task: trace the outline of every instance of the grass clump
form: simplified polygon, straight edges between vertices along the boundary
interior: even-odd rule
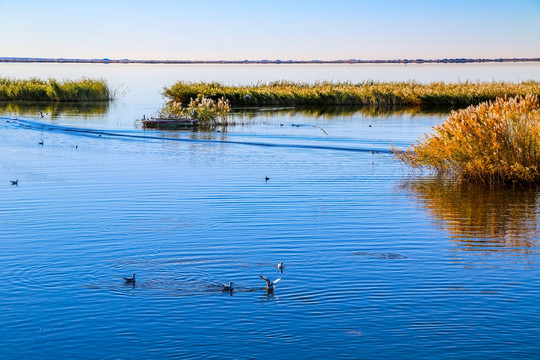
[[[58,81],[54,79],[45,80],[34,78],[26,80],[22,80],[5,78],[0,78],[0,101],[41,101],[74,102],[107,101],[112,99],[112,94],[105,79],[97,79],[83,78],[79,80],[70,80]]]
[[[186,107],[182,106],[181,102],[172,101],[167,103],[161,110],[159,115],[165,117],[190,117],[199,120],[199,124],[202,126],[208,126],[227,125],[228,116],[230,109],[230,105],[229,101],[223,98],[219,99],[216,101],[199,94],[195,99],[191,99]]]
[[[486,102],[457,111],[452,111],[445,122],[434,127],[434,133],[426,136],[415,145],[403,152],[396,152],[397,157],[413,168],[429,168],[439,174],[470,182],[475,182],[492,185],[510,183],[540,183],[540,101],[536,95],[528,95],[524,97],[500,98],[492,102]]]
[[[232,106],[302,106],[355,105],[385,108],[415,107],[430,108],[436,107],[451,108],[460,108],[506,96],[510,97],[531,94],[540,95],[540,82],[534,81],[525,81],[520,83],[498,82],[462,82],[456,83],[434,82],[427,84],[418,83],[413,81],[405,82],[381,82],[367,81],[359,83],[339,82],[318,82],[311,84],[286,81],[282,80],[268,83],[258,83],[254,85],[242,86],[230,86],[215,82],[188,82],[180,81],[169,87],[164,88],[163,95],[171,101],[186,103],[191,99],[201,95],[214,100],[221,98],[227,99]]]

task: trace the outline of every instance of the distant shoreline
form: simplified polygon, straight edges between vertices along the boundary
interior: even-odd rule
[[[479,59],[465,58],[441,59],[405,59],[383,60],[364,60],[358,59],[336,60],[141,60],[119,59],[110,59],[106,58],[100,59],[78,59],[56,58],[40,58],[18,57],[0,57],[0,63],[88,63],[111,64],[400,64],[449,63],[491,63],[524,62],[540,62],[540,58],[503,58],[491,59],[483,58]]]

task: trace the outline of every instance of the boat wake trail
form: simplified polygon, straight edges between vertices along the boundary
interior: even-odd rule
[[[201,139],[173,137],[149,135],[142,132],[128,132],[105,130],[74,127],[57,125],[44,123],[23,119],[17,119],[0,117],[0,119],[25,129],[66,133],[75,135],[130,139],[135,140],[149,140],[168,141],[198,143],[208,143],[242,145],[265,147],[290,148],[324,150],[337,151],[375,153],[388,154],[392,152],[389,148],[384,150],[368,148],[335,146],[328,145],[277,143],[253,141],[243,141],[215,139]]]

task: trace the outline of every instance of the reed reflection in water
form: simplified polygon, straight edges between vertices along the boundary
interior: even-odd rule
[[[0,114],[11,116],[35,116],[40,113],[38,112],[47,113],[49,117],[54,118],[65,116],[75,116],[84,118],[89,117],[106,115],[109,110],[110,105],[110,101],[77,102],[78,103],[62,102],[42,102],[2,101],[0,104]]]
[[[401,183],[401,187],[410,193],[450,235],[461,250],[491,253],[516,253],[524,255],[536,252],[539,248],[538,216],[537,212],[539,199],[538,188],[525,188],[511,187],[487,189],[476,185],[455,183],[436,178],[407,180]]]
[[[421,115],[448,115],[449,109],[440,108],[422,109],[419,107],[388,107],[366,106],[301,106],[299,107],[274,107],[240,108],[233,109],[237,116],[246,118],[255,117],[261,113],[269,113],[273,115],[291,116],[296,116],[300,115],[305,117],[316,118],[324,118],[347,117],[359,116],[368,117],[395,116],[410,115],[410,116]]]

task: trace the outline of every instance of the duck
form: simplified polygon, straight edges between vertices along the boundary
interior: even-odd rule
[[[280,273],[283,273],[283,270],[285,266],[283,263],[284,262],[278,262],[277,267],[280,271]]]
[[[273,281],[273,282],[264,276],[263,275],[259,275],[264,281],[265,279],[266,285],[265,290],[267,290],[269,292],[273,292],[274,288],[274,286],[277,282],[281,280],[281,278],[279,278]]]
[[[137,274],[133,273],[131,277],[123,277],[123,279],[124,279],[126,283],[130,283],[135,284],[135,275]]]
[[[232,291],[234,290],[233,286],[233,282],[229,282],[229,284],[228,285],[222,284],[220,283],[221,288],[222,286],[222,291]]]

